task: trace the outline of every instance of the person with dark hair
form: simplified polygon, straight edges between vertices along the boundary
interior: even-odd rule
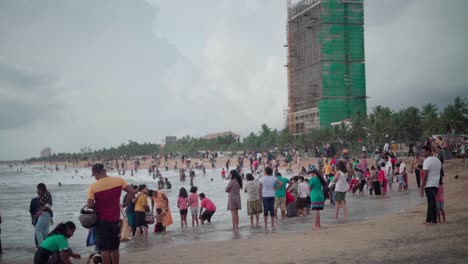
[[[422,165],[423,161],[423,160],[420,156],[419,152],[416,152],[416,155],[413,161],[413,163],[411,169],[411,173],[415,172],[416,182],[419,189],[421,185],[420,182],[420,175],[421,169],[422,169],[420,165]]]
[[[37,192],[39,200],[38,209],[35,215],[37,218],[37,222],[35,226],[35,237],[39,246],[46,237],[49,232],[49,227],[53,217],[53,213],[51,209],[52,205],[52,197],[50,193],[47,189],[45,183],[39,183],[37,186]]]
[[[321,176],[317,170],[313,170],[312,172],[311,170],[312,176],[309,180],[309,185],[310,199],[312,207],[312,210],[316,211],[315,212],[315,223],[313,229],[320,229],[320,210],[323,210],[325,198],[322,189],[324,185],[325,187],[326,182],[324,178]]]
[[[120,256],[119,252],[120,238],[120,198],[122,190],[126,191],[129,194],[123,204],[124,208],[128,206],[134,196],[135,192],[133,188],[122,178],[108,176],[103,164],[97,163],[92,166],[92,174],[97,181],[90,185],[87,196],[87,208],[95,208],[97,219],[95,226],[94,224],[96,245],[101,251],[102,260],[104,264],[118,264]]]
[[[280,208],[283,221],[286,215],[286,190],[287,184],[291,184],[290,183],[289,179],[282,177],[281,173],[277,172],[275,176],[277,180],[278,181],[282,182],[282,185],[275,189],[275,200],[274,204],[275,216],[276,220],[278,219],[277,212],[278,208],[279,210]]]
[[[133,194],[131,201],[125,209],[125,213],[127,217],[128,224],[131,228],[132,232],[132,235],[135,236],[136,230],[136,224],[135,207],[135,203],[136,199]],[[132,185],[132,189],[133,188],[136,193],[138,189],[138,186],[136,185]],[[131,195],[129,194],[128,193],[124,196],[123,201],[127,200],[128,195]]]
[[[39,216],[38,217],[37,213],[39,209],[39,197],[35,196],[37,197],[32,198],[30,204],[30,208],[29,210],[31,218],[31,222],[34,227],[36,226]],[[34,237],[36,248],[38,245],[38,243],[35,234]]]
[[[349,185],[347,181],[347,169],[345,161],[341,160],[339,160],[336,165],[337,169],[337,171],[334,177],[333,182],[335,183],[335,187],[336,211],[335,217],[338,221],[339,217],[339,211],[340,207],[343,208],[344,216],[345,220],[348,217],[347,212],[346,199],[345,201],[346,193],[349,189]]]
[[[249,172],[246,176],[247,181],[245,185],[244,192],[247,193],[247,213],[250,217],[251,226],[253,227],[254,226],[253,221],[255,215],[256,220],[256,224],[258,227],[259,223],[259,215],[263,212],[262,207],[262,203],[260,197],[259,191],[259,187],[260,183],[254,179],[254,176],[250,173]]]
[[[283,183],[272,176],[273,170],[269,167],[264,168],[265,175],[261,179],[259,187],[259,192],[263,203],[263,207],[264,219],[265,229],[269,228],[268,227],[268,214],[270,214],[271,220],[271,225],[273,229],[275,220],[274,218],[275,214],[274,206],[275,202],[275,191],[283,186]]]
[[[153,208],[161,208],[163,213],[162,214],[163,219],[162,220],[163,226],[165,231],[167,227],[174,223],[173,222],[172,216],[169,204],[169,200],[167,196],[163,191],[159,190],[155,190],[151,200],[151,207],[153,211]]]
[[[423,168],[421,172],[421,186],[420,193],[421,197],[424,197],[424,192],[425,192],[427,199],[428,204],[427,213],[425,224],[430,225],[437,223],[437,212],[436,197],[441,176],[441,171],[442,165],[441,161],[437,158],[433,156],[432,149],[428,146],[423,146],[423,155],[426,157],[423,164]]]
[[[181,187],[179,191],[179,193],[177,201],[177,207],[179,208],[181,219],[181,227],[183,228],[184,226],[187,227],[187,217],[189,201],[187,192],[185,188],[183,187]]]
[[[296,202],[296,208],[298,213],[298,217],[305,216],[304,209],[306,207],[307,201],[307,197],[310,192],[309,190],[308,183],[306,183],[304,177],[299,175],[298,180],[299,178],[298,190],[298,194]]]
[[[387,192],[387,188],[388,182],[387,173],[388,171],[386,167],[386,163],[384,162],[382,162],[379,167],[380,167],[380,169],[378,173],[378,177],[382,193],[382,198],[384,198],[386,196]]]
[[[201,222],[202,225],[204,225],[204,221],[206,221],[209,223],[211,223],[211,218],[216,211],[216,207],[212,201],[210,200],[212,199],[206,198],[206,197],[204,193],[200,193],[199,195],[201,202],[200,209],[200,213],[199,218]],[[202,210],[205,209],[205,211]]]
[[[373,186],[369,189],[370,195],[372,195],[372,191],[376,197],[377,196],[381,195],[381,190],[379,181],[378,176],[380,170],[380,166],[378,164],[377,169],[373,165],[371,168],[370,177],[370,181],[372,185]]]
[[[148,225],[146,221],[146,213],[149,209],[148,204],[148,189],[146,185],[140,185],[139,188],[139,193],[136,198],[135,203],[135,209],[136,231],[136,235],[139,236],[143,233],[148,236]]]
[[[241,199],[240,190],[243,188],[242,179],[237,170],[231,170],[230,173],[231,179],[225,189],[228,194],[227,210],[231,211],[233,230],[239,230],[239,219],[238,210],[241,210]]]
[[[54,230],[40,243],[40,246],[35,253],[34,258],[34,264],[62,263],[71,263],[69,258],[81,259],[81,255],[72,253],[69,247],[68,242],[68,238],[72,237],[76,229],[74,222],[67,222],[58,224]]]
[[[192,227],[194,227],[196,222],[197,227],[199,224],[198,217],[199,205],[198,201],[198,197],[197,193],[198,189],[196,186],[192,186],[190,189],[190,194],[188,198],[188,201],[192,218]]]
[[[157,208],[156,210],[156,214],[155,218],[156,220],[155,229],[155,233],[164,233],[165,231],[165,229],[163,225],[163,210],[161,208]]]
[[[165,178],[165,180],[164,184],[166,187],[166,189],[170,190],[172,188],[172,184],[169,182],[168,178]]]

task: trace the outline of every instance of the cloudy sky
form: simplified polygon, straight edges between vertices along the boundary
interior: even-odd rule
[[[286,0],[201,0],[195,1],[145,0],[83,0],[79,1],[45,0],[0,0],[0,160],[19,159],[37,156],[43,147],[50,146],[54,152],[78,152],[81,147],[88,146],[94,149],[115,146],[130,139],[142,142],[159,142],[165,135],[198,136],[213,132],[231,130],[245,136],[251,131],[258,131],[262,122],[279,129],[284,125],[284,110],[287,106],[286,52],[282,46],[286,41]],[[365,6],[365,32],[368,109],[376,105],[384,105],[396,109],[411,105],[421,106],[429,101],[443,106],[452,101],[457,94],[468,98],[468,37],[466,33],[468,1],[460,0],[367,0]]]

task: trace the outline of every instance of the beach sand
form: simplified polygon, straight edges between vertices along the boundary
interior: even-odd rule
[[[431,226],[426,226],[421,223],[425,221],[426,208],[427,204],[423,203],[409,209],[402,213],[392,213],[372,218],[364,222],[350,223],[342,223],[325,226],[322,230],[314,231],[310,229],[284,232],[277,234],[272,233],[261,235],[251,239],[237,240],[218,242],[202,242],[194,244],[171,247],[155,247],[151,249],[139,252],[125,254],[121,255],[121,263],[151,263],[155,262],[166,263],[406,263],[468,263],[468,197],[466,193],[468,189],[468,162],[464,163],[459,160],[450,160],[445,163],[446,176],[444,180],[445,196],[445,208],[448,222]],[[416,188],[414,175],[409,175],[410,188]],[[310,215],[307,220],[312,224],[313,220]],[[454,179],[454,175],[459,175],[459,179]]]

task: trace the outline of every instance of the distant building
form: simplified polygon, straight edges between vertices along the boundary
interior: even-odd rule
[[[43,148],[45,149],[41,150],[40,155],[41,158],[47,158],[51,156],[51,149],[50,147],[46,147],[48,148]]]
[[[213,139],[215,139],[219,137],[225,137],[230,135],[237,141],[241,140],[240,139],[240,136],[237,134],[232,132],[232,131],[228,131],[226,132],[222,132],[210,134],[206,135],[200,138],[208,140]]]
[[[177,140],[177,137],[175,136],[166,136],[165,139],[165,145],[167,145],[176,144]]]
[[[288,0],[287,38],[288,42],[285,46],[288,50],[287,62],[288,74],[288,117],[287,121],[289,132],[294,135],[301,135],[313,129],[330,127],[332,123],[338,123],[346,119],[351,119],[360,113],[365,116],[367,107],[364,39],[364,0]]]

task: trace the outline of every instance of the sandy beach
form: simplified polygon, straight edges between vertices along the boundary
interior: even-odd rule
[[[122,263],[152,263],[156,261],[164,263],[423,263],[468,263],[468,197],[465,193],[468,189],[468,162],[464,163],[459,160],[450,160],[445,163],[446,176],[444,181],[447,222],[433,226],[426,226],[421,223],[425,220],[426,203],[422,203],[401,213],[374,217],[365,222],[349,223],[341,223],[325,226],[320,231],[303,230],[284,232],[279,234],[271,233],[258,236],[252,239],[236,240],[220,242],[203,242],[195,244],[172,247],[154,248],[139,252],[121,255]],[[416,188],[414,175],[409,175],[410,188]],[[312,216],[307,219],[312,224]],[[458,180],[453,177],[459,175]]]
[[[468,163],[457,159],[448,161],[443,165],[447,174],[444,178],[445,200],[445,208],[448,222],[431,226],[423,225],[427,206],[425,198],[421,198],[421,203],[400,213],[389,213],[371,218],[363,222],[341,222],[325,225],[318,232],[311,229],[261,233],[252,238],[213,242],[201,242],[185,245],[158,244],[130,253],[122,253],[120,263],[152,263],[156,261],[164,263],[423,263],[468,263],[468,197],[466,193],[468,189]],[[417,191],[414,174],[407,174],[411,191]],[[300,165],[318,164],[315,158],[303,158]],[[219,158],[216,164],[219,170],[225,163],[227,158]],[[313,216],[309,215],[304,221],[313,225]],[[413,159],[404,159],[409,171]],[[300,164],[293,164],[294,173],[299,173]],[[150,162],[141,165],[140,170],[146,170]],[[231,158],[231,167],[238,163],[236,158]],[[240,222],[241,227],[248,228],[249,222]],[[173,171],[175,160],[170,160],[169,167]],[[205,158],[204,163],[207,168],[212,166]],[[368,165],[374,164],[374,160],[368,159]],[[64,163],[59,163],[59,168],[63,169]],[[85,164],[80,162],[79,167],[83,168]],[[324,212],[335,209],[325,208]],[[290,174],[285,177],[291,177],[296,174]],[[191,159],[193,164],[198,159]],[[86,263],[82,260],[75,263]],[[391,202],[392,197],[386,198]],[[245,164],[250,164],[246,159]],[[354,205],[349,203],[349,208]],[[456,180],[455,175],[460,176]],[[179,169],[181,163],[179,158]],[[72,165],[68,164],[70,170]]]

